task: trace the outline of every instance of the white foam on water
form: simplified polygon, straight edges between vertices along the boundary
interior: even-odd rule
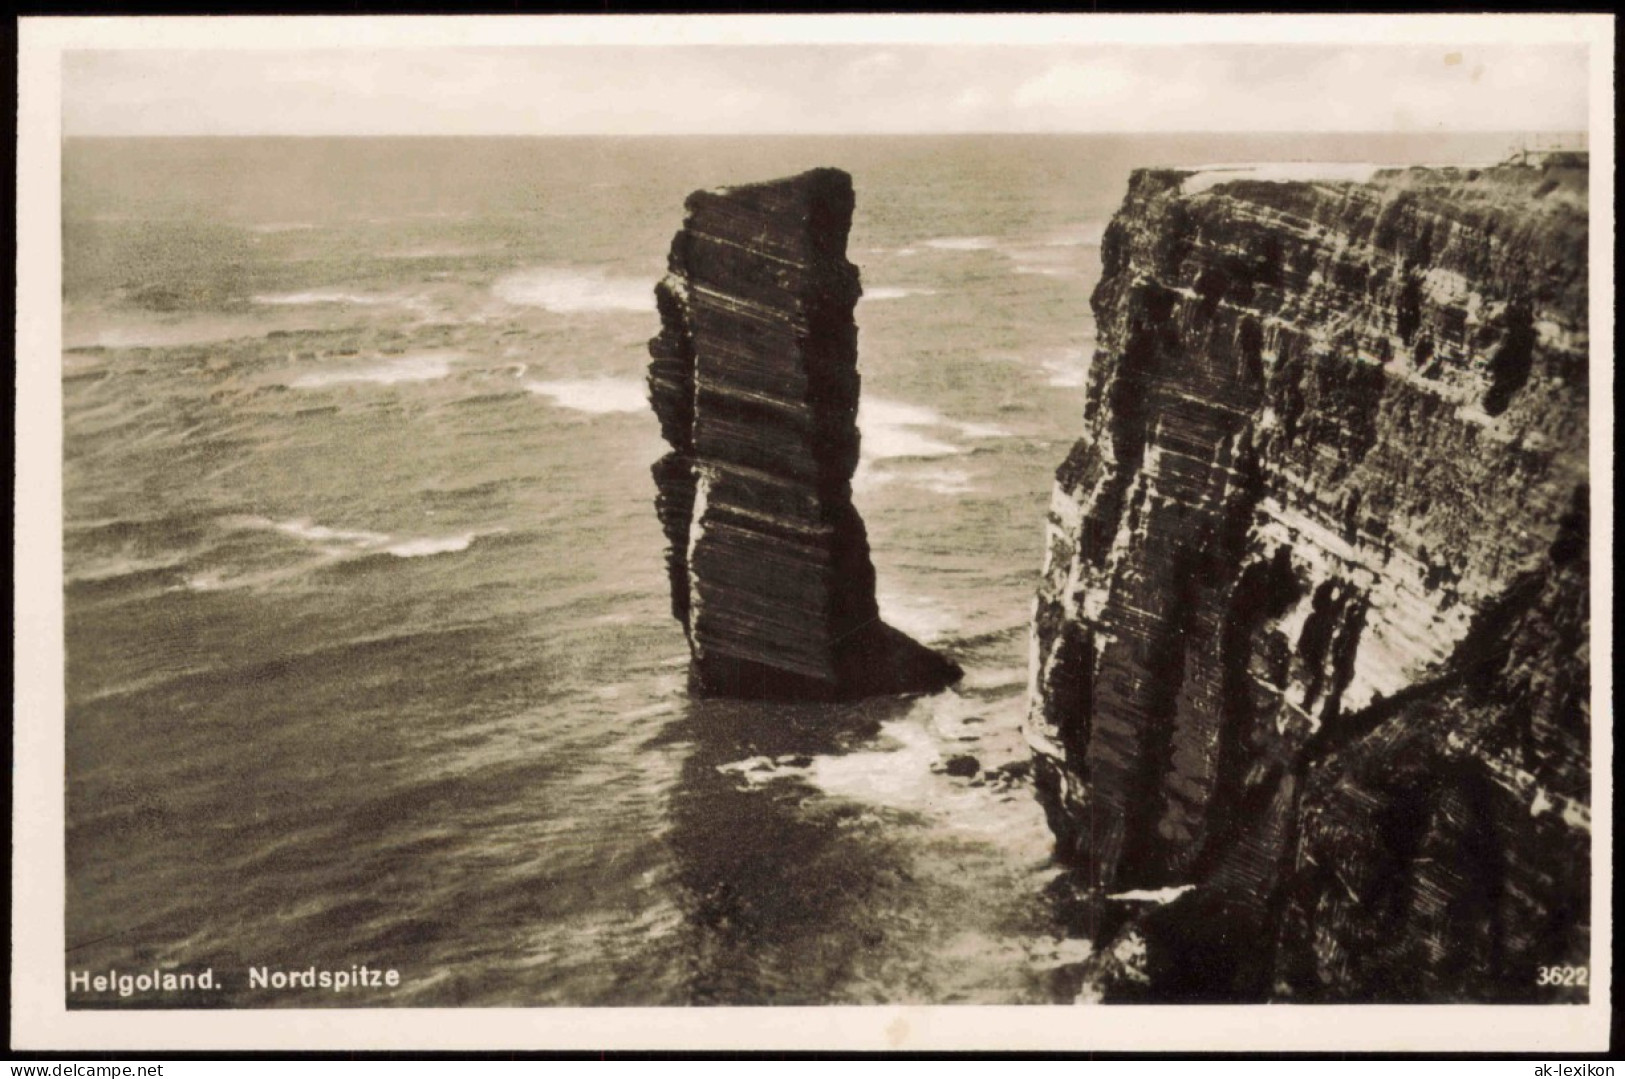
[[[295,566],[254,573],[228,574],[223,571],[209,571],[186,576],[182,584],[167,590],[173,592],[209,593],[250,588],[272,584],[298,576],[306,570],[306,566]]]
[[[1081,388],[1086,386],[1090,360],[1088,351],[1081,348],[1071,348],[1062,350],[1054,356],[1041,360],[1041,366],[1048,373],[1047,384],[1059,388]]]
[[[422,260],[469,257],[489,252],[492,248],[466,245],[428,245],[381,252],[379,257],[395,260]]]
[[[184,578],[184,589],[195,592],[209,592],[218,591],[228,587],[222,575],[218,572],[206,572],[188,576]]]
[[[872,804],[912,809],[931,804],[931,793],[941,784],[930,768],[941,756],[937,742],[918,720],[904,719],[883,724],[881,730],[883,740],[878,746],[842,754],[816,757],[807,771],[809,779],[825,792]]]
[[[1101,246],[1106,226],[1106,222],[1082,222],[1058,228],[1043,241],[1044,246],[1057,247],[1090,246]]]
[[[806,779],[827,794],[862,803],[922,814],[957,832],[974,834],[980,839],[1020,851],[1027,857],[1037,856],[1052,847],[1053,839],[1030,792],[1002,791],[988,785],[976,786],[932,768],[970,745],[956,741],[950,750],[922,721],[919,711],[930,711],[936,698],[921,702],[914,715],[882,725],[880,740],[872,747],[837,755],[815,757],[805,773]],[[980,757],[986,746],[971,750]],[[984,768],[994,762],[978,759]]]
[[[996,246],[996,242],[993,238],[985,236],[975,236],[971,237],[947,237],[924,240],[924,246],[941,250],[964,251],[991,250]]]
[[[398,296],[352,292],[335,289],[319,289],[287,293],[254,295],[251,299],[256,304],[271,306],[344,305],[351,306],[388,306],[402,303],[402,298]]]
[[[1078,277],[1078,272],[1073,266],[1030,254],[1015,255],[1014,273],[1033,276],[1070,277]]]
[[[959,622],[953,612],[940,602],[930,598],[884,590],[877,592],[876,600],[882,619],[887,623],[924,643],[936,643],[958,628]]]
[[[856,491],[872,491],[896,481],[944,495],[961,495],[973,490],[972,474],[965,469],[939,466],[910,469],[905,473],[877,467],[877,463],[890,460],[923,460],[962,455],[967,448],[942,436],[947,431],[964,440],[980,441],[1006,437],[1011,433],[999,425],[951,420],[928,407],[868,396],[861,398],[857,420],[861,434],[859,463],[852,480]]]
[[[572,379],[526,382],[525,387],[529,392],[548,397],[560,407],[588,414],[637,413],[649,409],[645,386],[641,379],[600,377],[591,379]]]
[[[863,293],[861,300],[875,301],[907,298],[907,297],[937,294],[937,290],[928,288],[916,288],[883,286],[868,289]]]
[[[195,313],[176,316],[146,316],[130,313],[120,316],[117,324],[107,325],[95,320],[86,320],[70,325],[66,319],[63,329],[63,346],[68,349],[94,347],[110,349],[163,348],[260,337],[277,324],[264,322],[259,316],[206,315]]]
[[[956,495],[970,493],[975,487],[970,473],[962,469],[946,468],[929,468],[915,471],[910,477],[910,482],[917,486],[934,493],[946,495]]]
[[[298,389],[314,389],[349,383],[369,383],[383,385],[437,380],[451,374],[453,360],[460,359],[460,355],[443,353],[426,353],[399,357],[365,367],[308,373],[293,380],[289,386]]]
[[[1016,730],[1019,720],[1019,695],[1004,704],[1017,706],[1018,711],[1001,713],[990,702],[966,698],[951,690],[916,700],[907,715],[882,724],[875,740],[842,752],[807,756],[752,757],[722,765],[716,770],[754,788],[785,778],[813,785],[827,795],[875,809],[899,810],[931,818],[937,826],[1007,849],[1041,870],[1054,843],[1036,801],[1020,782],[990,781],[981,773],[1002,768],[1029,755]],[[977,776],[948,775],[948,761],[964,755],[976,758]]]
[[[984,423],[954,421],[953,426],[957,428],[961,435],[971,440],[987,440],[1008,437],[1012,434],[1008,429],[1000,425]]]
[[[247,231],[259,234],[271,234],[301,231],[310,231],[318,228],[317,224],[306,222],[271,222],[269,223],[260,223],[244,226]]]
[[[971,473],[963,469],[944,467],[925,467],[911,469],[905,472],[878,467],[873,461],[860,461],[852,480],[854,490],[860,492],[874,491],[896,482],[904,482],[909,486],[947,496],[963,495],[976,490]]]
[[[910,457],[926,458],[948,456],[963,452],[961,447],[923,434],[915,428],[937,428],[948,426],[941,416],[930,409],[863,396],[860,402],[857,420],[861,434],[861,456],[871,460]]]
[[[469,548],[482,533],[472,531],[448,536],[400,538],[389,534],[367,530],[337,528],[315,523],[309,518],[278,520],[250,516],[227,519],[227,524],[246,529],[273,531],[311,543],[327,555],[335,557],[380,552],[401,558],[413,558],[460,552]],[[220,587],[220,579],[216,574],[211,581],[205,580],[195,587]]]
[[[459,552],[467,549],[477,537],[477,533],[470,532],[459,535],[440,538],[424,538],[405,541],[385,547],[387,553],[402,558],[412,558]]]
[[[69,585],[104,583],[157,570],[177,570],[184,565],[184,561],[170,557],[152,559],[120,558],[85,571],[65,574],[64,581]]]
[[[897,474],[877,469],[872,461],[860,458],[851,480],[852,489],[856,493],[864,493],[874,491],[886,486],[898,478]]]
[[[283,521],[274,521],[261,518],[245,518],[243,522],[253,527],[262,527],[314,543],[327,544],[333,543],[361,547],[378,546],[392,539],[388,535],[370,531],[338,529],[316,524],[307,518]]]
[[[261,306],[277,308],[322,308],[383,310],[392,309],[410,311],[421,321],[444,316],[428,299],[405,292],[373,293],[329,288],[282,293],[253,295],[252,301]]]
[[[967,671],[959,685],[966,689],[988,690],[1026,686],[1030,674],[1024,665],[1019,667],[974,669]]]
[[[599,270],[540,267],[510,274],[497,280],[492,287],[493,295],[510,305],[536,307],[557,313],[571,313],[624,310],[646,312],[655,310],[653,285],[649,279],[612,277]]]
[[[954,431],[961,437],[972,440],[984,440],[1009,436],[1010,431],[996,425],[951,420],[928,407],[866,396],[860,400],[857,420],[861,433],[861,456],[871,460],[910,457],[924,458],[950,456],[963,452],[963,447],[920,432],[919,428]]]
[[[166,332],[162,329],[149,328],[113,328],[96,332],[87,342],[90,346],[118,349],[124,348],[165,347],[181,344],[188,344],[217,339],[217,335],[205,331],[198,335],[189,335],[185,333]]]

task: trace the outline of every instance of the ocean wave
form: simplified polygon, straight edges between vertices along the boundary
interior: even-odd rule
[[[325,305],[385,306],[401,303],[403,298],[387,294],[371,294],[330,289],[317,289],[290,293],[268,294],[257,294],[251,297],[253,303],[269,306],[302,306]]]
[[[530,392],[551,398],[559,407],[590,414],[633,413],[645,411],[648,407],[644,384],[640,379],[600,377],[591,379],[570,379],[526,382],[524,387]]]
[[[517,306],[537,307],[557,313],[573,313],[599,311],[630,311],[651,312],[656,309],[652,281],[635,278],[611,277],[601,271],[543,267],[513,273],[498,279],[492,287],[493,294],[502,301]]]
[[[989,250],[994,248],[998,245],[993,238],[985,236],[973,236],[969,237],[948,237],[929,239],[923,241],[924,246],[940,250],[963,251]]]
[[[125,349],[160,349],[262,337],[266,327],[257,320],[192,314],[180,317],[172,316],[152,321],[132,313],[120,316],[122,321],[120,325],[72,326],[64,325],[63,344],[66,349],[94,348],[118,350]]]
[[[861,398],[857,420],[861,434],[861,455],[870,460],[913,457],[922,458],[949,456],[964,452],[964,447],[921,433],[920,429],[955,432],[962,438],[979,441],[1009,436],[1010,431],[996,425],[952,420],[928,407],[871,397]]]
[[[293,380],[289,385],[298,389],[314,389],[349,383],[369,383],[389,385],[405,382],[430,381],[446,377],[451,373],[453,360],[462,358],[455,354],[425,353],[398,357],[365,367],[308,373]]]
[[[459,535],[439,538],[426,538],[410,540],[388,546],[384,550],[389,554],[399,558],[413,558],[465,551],[477,539],[477,533],[468,532]]]
[[[289,521],[274,521],[258,518],[247,518],[250,523],[259,524],[287,535],[317,543],[336,543],[364,546],[370,546],[387,542],[390,537],[380,533],[366,531],[337,529],[314,524],[308,518]]]
[[[1044,241],[1044,246],[1061,247],[1081,246],[1096,247],[1101,245],[1106,226],[1106,222],[1082,222],[1075,224],[1061,227],[1050,234]]]
[[[865,290],[860,299],[874,301],[907,298],[907,297],[937,294],[937,290],[928,288],[917,288],[881,286]]]
[[[329,556],[342,556],[350,554],[382,553],[401,558],[412,558],[465,551],[480,537],[481,533],[470,531],[447,536],[403,538],[370,530],[338,528],[315,523],[309,518],[277,520],[254,516],[227,518],[226,526],[255,531],[271,531],[312,544]]]
[[[937,643],[959,627],[959,621],[952,611],[943,604],[931,598],[883,590],[877,592],[876,599],[882,619],[888,624],[925,643]]]
[[[318,228],[317,224],[306,222],[268,222],[242,226],[247,231],[259,234],[272,234],[301,231],[311,231]]]
[[[917,814],[1015,850],[1037,862],[1053,844],[1041,812],[1033,798],[1019,796],[1015,780],[1003,782],[946,775],[947,759],[964,754],[972,755],[979,772],[1002,768],[1026,758],[1027,750],[1015,730],[1016,716],[990,716],[981,702],[968,701],[949,691],[919,701],[906,717],[882,724],[878,738],[869,744],[836,754],[758,756],[719,765],[716,770],[750,787],[758,787],[789,778],[813,786],[828,795],[874,807]]]
[[[123,595],[144,590],[162,590],[180,577],[180,563],[173,561],[158,563],[132,562],[126,564],[105,566],[86,572],[66,575],[64,579],[65,592],[71,597],[84,599]]]
[[[993,251],[1010,260],[1017,274],[1055,276],[1076,276],[1080,273],[1078,248],[1101,246],[1105,223],[1086,222],[1062,227],[1040,237],[1021,241],[1007,241],[985,236],[939,238],[924,241],[924,246],[940,250],[964,252]]]
[[[865,396],[860,402],[857,420],[861,434],[861,456],[873,460],[906,457],[937,457],[953,455],[962,452],[962,447],[921,434],[916,428],[939,428],[947,425],[939,413],[927,408]]]
[[[958,687],[966,691],[1005,690],[1024,688],[1029,681],[1029,671],[1024,667],[973,669],[967,672]],[[1027,626],[1023,624],[1016,628],[1023,637],[1027,631]],[[962,638],[958,643],[962,648],[967,642]]]
[[[860,431],[860,460],[852,480],[855,491],[872,491],[897,481],[941,495],[963,495],[973,490],[972,475],[964,469],[948,467],[917,467],[901,473],[880,467],[880,463],[893,460],[917,460],[950,457],[966,453],[968,447],[946,439],[950,436],[969,441],[985,441],[1009,436],[1010,432],[999,425],[952,420],[927,407],[867,396],[860,400],[858,419]]]
[[[1042,367],[1048,375],[1046,380],[1049,385],[1059,388],[1081,388],[1087,385],[1090,357],[1088,351],[1082,348],[1068,348],[1040,361]]]
[[[472,257],[491,252],[493,248],[480,246],[447,244],[445,245],[429,245],[391,250],[379,252],[377,257],[390,260],[435,260]]]
[[[281,309],[328,308],[408,311],[420,320],[430,320],[447,316],[423,296],[405,291],[384,292],[380,293],[344,290],[339,288],[325,288],[284,293],[258,294],[251,297],[252,302],[260,306]]]
[[[1014,272],[1023,275],[1059,277],[1078,277],[1078,272],[1074,267],[1018,257],[1014,261]]]
[[[1010,437],[1012,432],[1000,425],[987,423],[965,422],[954,421],[953,425],[963,437],[974,440],[987,440]]]
[[[182,562],[172,558],[142,559],[138,558],[116,559],[84,570],[68,570],[64,576],[64,584],[69,585],[98,585],[128,577],[136,577],[163,571],[174,571],[181,567]]]
[[[971,473],[963,469],[944,467],[924,467],[912,469],[905,473],[878,468],[873,461],[861,460],[851,482],[855,491],[870,492],[903,480],[910,486],[937,494],[952,496],[967,494],[976,489]]]
[[[185,590],[196,592],[211,592],[223,590],[228,586],[223,574],[218,571],[209,571],[185,576],[182,585]]]

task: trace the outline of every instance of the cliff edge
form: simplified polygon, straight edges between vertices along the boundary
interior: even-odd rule
[[[659,516],[667,538],[673,612],[690,642],[690,691],[706,695],[803,700],[845,699],[884,693],[937,691],[960,677],[959,667],[880,621],[866,529],[850,498],[859,448],[856,304],[861,292],[857,268],[845,259],[854,199],[851,177],[837,169],[817,169],[788,179],[693,193],[686,202],[687,216],[670,249],[669,272],[655,289],[662,330],[650,343],[649,396],[672,451],[653,466]]]
[[[1590,873],[1587,183],[1583,154],[1526,166],[1462,169],[1291,168],[1137,172],[1101,246],[1105,273],[1092,299],[1099,331],[1080,440],[1057,473],[1034,623],[1030,737],[1039,791],[1063,857],[1079,865],[1098,895],[1193,885],[1169,905],[1109,922],[1099,955],[1107,992],[1164,999],[1580,1000],[1585,987],[1543,985],[1542,968],[1587,962]]]

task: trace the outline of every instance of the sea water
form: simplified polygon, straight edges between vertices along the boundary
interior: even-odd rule
[[[1058,1002],[1074,1000],[1091,945],[1031,788],[1020,777],[1029,626],[1053,471],[1080,432],[1101,234],[1135,166],[1233,161],[1488,162],[1504,154],[1506,138],[1418,136],[68,140],[63,157],[63,538],[66,568],[67,972],[213,970],[222,987],[185,996],[69,994],[75,1006],[576,1005]],[[799,706],[688,699],[685,642],[670,608],[649,466],[665,449],[644,395],[645,341],[658,330],[652,290],[690,190],[779,177],[818,165],[848,169],[858,192],[848,256],[860,267],[861,458],[853,488],[871,538],[883,616],[962,663],[964,682],[936,696]],[[399,971],[399,984],[346,993],[266,988],[250,971],[348,971],[361,965]],[[948,774],[947,761],[968,754],[975,774]]]

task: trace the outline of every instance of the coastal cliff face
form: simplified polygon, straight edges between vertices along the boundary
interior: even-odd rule
[[[658,512],[667,540],[673,611],[691,644],[690,687],[696,693],[737,697],[821,700],[940,689],[960,676],[959,667],[880,621],[866,530],[850,498],[859,449],[857,334],[852,312],[861,292],[857,269],[845,257],[855,193],[847,173],[820,168],[786,180],[693,193],[687,200],[685,224],[672,240],[667,275],[655,289],[662,330],[650,343],[649,394],[671,452],[654,465]]]
[[[1285,174],[1254,170],[1138,171],[1102,245],[1104,276],[1092,299],[1099,328],[1081,439],[1057,473],[1034,623],[1030,737],[1037,784],[1060,848],[1100,893],[1194,885],[1171,904],[1106,926],[1101,977],[1112,985],[1114,956],[1137,954],[1138,969],[1115,979],[1162,999],[1584,1000],[1584,987],[1539,987],[1538,967],[1586,963],[1589,944],[1588,390],[1586,158],[1578,154],[1534,166]]]

